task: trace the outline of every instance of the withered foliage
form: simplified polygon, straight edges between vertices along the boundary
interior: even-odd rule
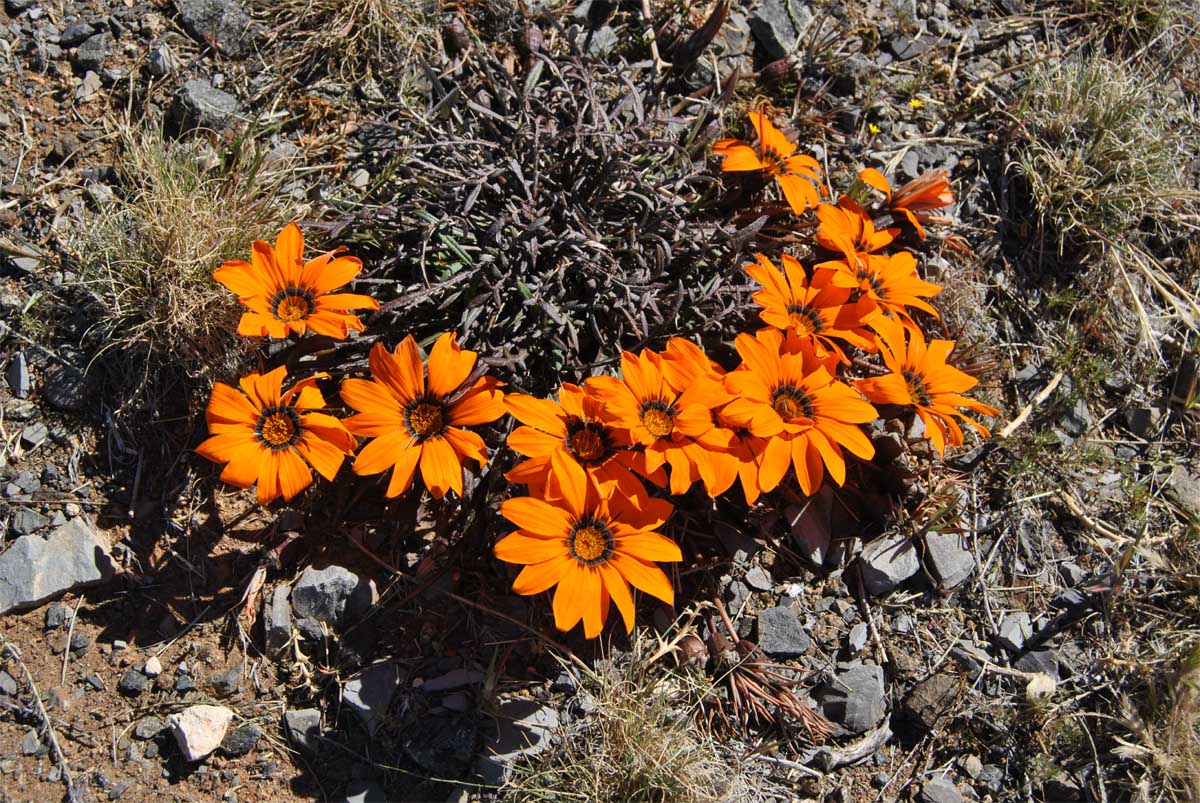
[[[362,131],[362,152],[377,178],[366,211],[342,221],[347,237],[368,230],[383,253],[374,259],[376,281],[395,282],[395,298],[384,306],[383,319],[424,334],[453,329],[495,366],[503,366],[528,392],[545,393],[565,379],[577,379],[618,358],[620,352],[686,332],[733,333],[746,318],[745,281],[731,269],[733,240],[697,210],[718,189],[712,171],[706,168],[709,107],[681,99],[682,77],[675,69],[662,76],[618,58],[592,60],[554,31],[544,36],[521,36],[507,62],[482,48],[469,49],[447,75],[429,74],[431,93],[429,111],[419,120],[400,111],[388,123]]]

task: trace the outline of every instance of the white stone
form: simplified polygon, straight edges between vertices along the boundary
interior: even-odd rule
[[[224,706],[206,705],[194,705],[168,718],[177,742],[187,761],[199,761],[214,751],[221,743],[233,718],[233,712]]]
[[[163,668],[160,659],[156,656],[152,656],[147,659],[141,672],[148,677],[155,677],[161,674]]]

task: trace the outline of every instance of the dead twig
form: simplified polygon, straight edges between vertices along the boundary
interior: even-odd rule
[[[52,721],[41,699],[40,694],[32,675],[24,661],[18,648],[0,634],[0,642],[5,653],[18,663],[31,690],[36,706],[61,773],[61,778],[66,788],[66,800],[70,803],[75,803],[78,799],[69,766],[56,734]]]

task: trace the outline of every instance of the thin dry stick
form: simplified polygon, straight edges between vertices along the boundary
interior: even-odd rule
[[[83,602],[85,595],[81,594],[72,613],[67,635],[67,644],[64,653],[60,684],[65,686],[68,666],[71,653],[71,649],[70,645],[79,609]]]
[[[40,693],[28,668],[21,656],[19,649],[0,635],[3,650],[19,664],[30,687],[35,702],[60,769],[62,781],[66,787],[68,803],[74,803],[77,799],[71,775],[70,769],[54,729],[52,721],[40,697]]]
[[[1065,374],[1064,370],[1059,370],[1045,387],[1036,395],[1032,401],[1023,408],[1020,414],[994,436],[998,439],[1006,439],[1021,426],[1029,416],[1034,408],[1043,403],[1058,386]]]

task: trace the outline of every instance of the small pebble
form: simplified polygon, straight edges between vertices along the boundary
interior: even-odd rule
[[[156,656],[152,656],[147,659],[143,667],[142,673],[150,677],[155,677],[162,673],[162,665],[159,658]]]

